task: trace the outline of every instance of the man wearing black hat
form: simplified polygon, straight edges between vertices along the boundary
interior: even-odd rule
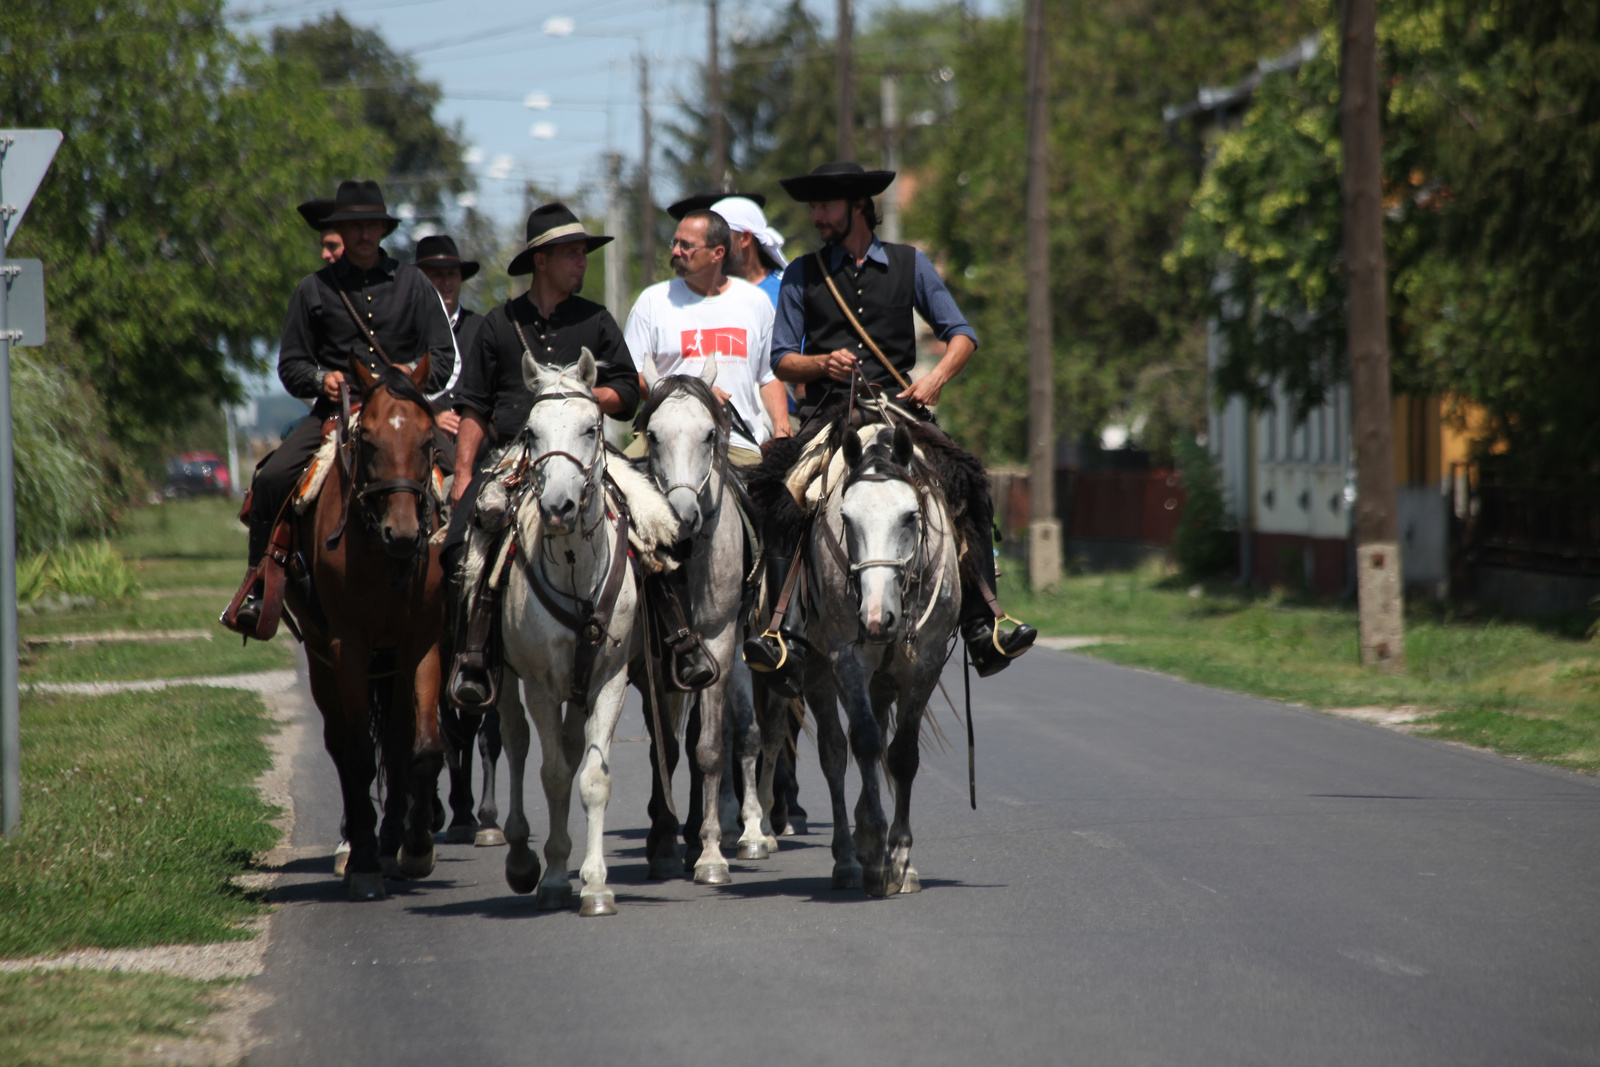
[[[343,240],[336,229],[325,222],[327,216],[333,212],[335,205],[335,200],[327,198],[314,198],[298,205],[297,210],[308,225],[319,233],[320,256],[326,264],[331,264],[343,254]]]
[[[480,264],[476,261],[462,260],[453,237],[441,234],[425,237],[417,243],[415,262],[439,294],[449,315],[458,353],[463,357],[470,350],[484,318],[460,303],[461,285],[479,272]],[[444,391],[434,402],[439,427],[454,438],[458,431],[461,417],[454,409],[454,390],[461,368],[458,362],[456,377],[446,384]],[[453,468],[453,455],[448,464]]]
[[[526,246],[507,267],[510,276],[532,275],[529,291],[504,303],[486,314],[471,347],[464,353],[462,373],[455,388],[455,406],[461,417],[452,494],[454,510],[441,553],[448,577],[457,580],[477,499],[490,467],[487,445],[507,444],[521,434],[534,399],[525,383],[522,364],[525,347],[539,362],[561,367],[575,363],[587,347],[597,362],[595,394],[603,413],[618,419],[631,419],[639,400],[638,375],[618,324],[604,306],[579,297],[590,252],[614,239],[606,235],[588,235],[579,219],[564,204],[554,203],[537,208],[527,219]],[[488,662],[489,625],[496,606],[491,597],[463,588],[454,600],[471,599],[457,615],[462,640],[450,676],[450,696],[464,709],[475,710],[487,706],[495,665]]]
[[[792,198],[808,205],[824,247],[814,255],[801,256],[786,268],[780,290],[771,359],[779,379],[808,384],[807,405],[812,411],[843,404],[850,380],[858,373],[920,413],[937,402],[944,386],[964,368],[977,346],[977,339],[927,257],[910,245],[884,243],[873,233],[878,221],[871,198],[885,190],[896,174],[886,170],[867,171],[856,163],[822,163],[809,174],[779,181]],[[997,635],[992,598],[996,579],[991,542],[992,505],[985,490],[974,490],[975,499],[955,502],[965,521],[970,564],[962,568],[961,631],[981,677],[996,673],[1033,644],[1038,632],[1023,623],[1009,634]],[[914,383],[908,380],[916,361],[914,308],[947,346],[937,366]],[[757,636],[746,643],[746,658],[758,665],[777,665],[782,653],[773,639]],[[787,665],[778,685],[792,687],[802,664]],[[788,565],[788,552],[783,560],[768,559],[779,571]]]
[[[420,270],[387,256],[379,244],[400,222],[388,213],[377,182],[345,181],[340,184],[332,209],[320,223],[335,230],[343,240],[343,255],[301,281],[291,297],[280,346],[279,378],[291,396],[314,401],[311,413],[291,430],[278,449],[256,471],[250,520],[249,565],[254,568],[264,556],[274,523],[306,467],[322,443],[324,421],[338,410],[339,391],[355,358],[377,373],[383,368],[379,347],[392,361],[410,362],[429,355],[431,392],[441,390],[454,374],[458,357],[443,302]],[[245,600],[236,616],[235,629],[253,637],[260,610],[259,594]]]

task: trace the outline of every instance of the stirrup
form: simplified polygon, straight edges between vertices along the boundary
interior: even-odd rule
[[[491,710],[497,705],[499,689],[498,671],[489,669],[482,652],[463,651],[454,657],[446,691],[449,699],[460,710],[470,712],[481,712]],[[481,701],[464,701],[459,694],[465,680],[463,676],[466,670],[482,673],[486,680],[486,697]],[[473,658],[479,659],[479,664],[472,664],[467,661]]]
[[[1011,622],[1014,628],[1023,625],[1023,621],[1004,612],[999,618],[995,619],[991,632],[991,643],[997,652],[1008,659],[1017,657],[1032,647],[1032,642],[1013,653],[1008,653],[1001,644],[1001,624],[1005,622]]]
[[[757,639],[775,639],[780,650],[780,657],[777,663],[771,667],[764,666],[750,661],[748,656],[741,648],[741,654],[750,669],[763,673],[770,673],[781,671],[789,659],[789,648],[781,633],[777,629],[769,629],[759,635]]]

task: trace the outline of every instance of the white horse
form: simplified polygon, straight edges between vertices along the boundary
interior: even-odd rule
[[[737,651],[744,635],[743,599],[748,533],[739,511],[735,474],[727,462],[729,420],[710,388],[716,377],[716,361],[707,358],[699,377],[679,375],[661,378],[649,362],[644,373],[651,394],[641,413],[640,428],[649,445],[648,468],[658,488],[663,489],[689,545],[685,570],[687,626],[699,635],[718,672],[715,680],[696,694],[674,693],[667,698],[670,718],[654,741],[668,758],[651,761],[658,788],[652,790],[652,829],[647,845],[651,877],[672,877],[683,871],[677,856],[677,820],[660,796],[672,783],[660,781],[663,764],[669,777],[677,754],[672,734],[692,701],[698,703],[699,729],[695,742],[696,781],[685,831],[696,884],[720,885],[731,882],[718,803],[719,783],[724,773],[724,726],[739,739],[747,786],[737,819],[744,827],[732,846],[740,860],[763,860],[778,847],[776,837],[763,830],[763,815],[755,786],[756,754],[760,739],[755,726],[750,671]],[[645,687],[651,683],[636,668],[635,681]]]
[[[820,653],[807,664],[806,697],[817,722],[819,755],[833,804],[834,888],[860,888],[877,897],[920,890],[920,879],[909,858],[912,844],[909,811],[922,717],[950,651],[957,624],[959,586],[957,538],[949,511],[929,469],[917,458],[909,429],[872,425],[859,431],[843,426],[841,447],[823,474],[826,483],[810,541],[808,574],[813,608],[807,625],[808,642]],[[852,838],[844,801],[844,773],[848,758],[836,708],[841,700],[849,720],[849,743],[863,780]],[[892,826],[886,819],[879,789],[880,761],[890,775],[895,807]]]
[[[593,393],[597,367],[586,349],[574,369],[546,368],[525,354],[524,379],[535,396],[525,431],[529,501],[514,518],[514,557],[502,605],[504,661],[523,682],[527,710],[539,734],[543,757],[541,776],[550,816],[544,877],[528,844],[529,826],[523,807],[523,777],[530,740],[527,721],[516,701],[503,690],[498,704],[508,761],[510,800],[505,832],[509,848],[505,877],[515,893],[535,891],[538,908],[569,908],[572,894],[567,871],[572,844],[567,827],[574,776],[587,817],[586,855],[581,870],[581,915],[615,915],[614,894],[607,887],[603,848],[604,816],[610,793],[609,749],[625,696],[628,663],[641,650],[636,575],[627,558],[626,512],[610,489],[601,412]],[[638,522],[660,522],[667,505],[640,476],[629,483],[627,498]]]

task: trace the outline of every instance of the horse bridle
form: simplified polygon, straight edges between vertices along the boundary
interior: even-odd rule
[[[917,524],[912,550],[907,556],[895,559],[870,559],[858,562],[850,561],[847,547],[841,545],[824,523],[818,527],[824,541],[833,551],[837,562],[846,575],[848,586],[859,597],[859,573],[866,569],[885,567],[895,569],[902,599],[906,599],[908,587],[918,583],[912,580],[913,565],[922,553],[924,526],[925,494],[923,486],[910,476],[898,476],[875,469],[851,476],[839,488],[840,502],[849,488],[859,482],[890,482],[901,481],[911,486],[918,499]]]
[[[377,516],[370,506],[371,500],[397,492],[407,492],[416,495],[422,524],[431,528],[437,514],[434,491],[427,483],[417,479],[395,478],[359,483],[361,469],[359,443],[351,438],[350,421],[352,412],[349,385],[340,383],[340,413],[337,425],[338,455],[348,481],[343,512],[336,528],[326,541],[325,548],[332,550],[339,542],[347,525],[351,500],[355,501],[360,508],[363,521],[369,530],[376,532]],[[426,470],[433,471],[437,460],[437,444],[430,432],[424,447]],[[422,538],[417,556],[426,550],[427,538]],[[436,425],[431,411],[427,411],[431,427]]]
[[[550,459],[563,458],[572,462],[580,471],[584,479],[584,486],[579,499],[580,523],[593,497],[593,492],[598,481],[596,474],[604,454],[605,444],[603,433],[597,428],[595,452],[587,462],[572,453],[562,450],[549,450],[527,460],[524,467],[532,477],[531,489],[535,496],[541,495],[544,487],[543,465]],[[534,398],[534,405],[549,400],[563,400],[576,399],[585,400],[598,406],[598,402],[592,394],[568,390],[540,394]],[[528,440],[524,437],[524,448],[528,448]]]
[[[708,500],[701,499],[712,477],[726,462],[726,450],[719,449],[714,451],[706,472],[698,484],[683,482],[672,482],[661,488],[663,495],[669,495],[675,489],[682,488],[690,490],[704,512],[710,509]],[[727,434],[718,428],[719,445],[726,443]],[[641,433],[648,435],[649,429],[647,424],[639,428]],[[660,488],[661,484],[651,469],[651,477]],[[674,392],[680,392],[693,396],[682,389],[678,389]],[[715,424],[715,415],[713,411],[713,421]]]

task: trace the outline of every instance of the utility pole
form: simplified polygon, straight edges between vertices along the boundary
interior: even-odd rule
[[[1356,544],[1360,659],[1363,665],[1397,673],[1403,670],[1403,593],[1394,480],[1381,175],[1381,150],[1375,0],[1343,0],[1341,118],[1344,159],[1342,180],[1344,245],[1348,290],[1348,336],[1356,483],[1354,530]]]
[[[641,45],[639,60],[639,79],[642,137],[640,187],[640,257],[641,265],[639,284],[640,290],[652,284],[655,258],[655,219],[652,190],[652,118],[650,100],[648,58]]]
[[[838,0],[836,43],[837,121],[837,154],[840,161],[853,161],[855,157],[853,41],[853,0]]]
[[[621,178],[622,157],[620,153],[612,152],[606,154],[607,184],[606,228],[615,238],[606,252],[605,264],[606,306],[618,323],[625,322],[629,308],[626,292],[625,273],[626,253],[624,240],[626,221],[623,216]]]
[[[896,171],[898,164],[899,116],[897,75],[891,73],[883,74],[880,81],[884,168],[891,171]],[[900,217],[896,192],[892,190],[885,192],[883,200],[882,236],[887,242],[896,243],[901,240]]]
[[[711,112],[711,183],[714,190],[727,191],[732,188],[728,183],[727,166],[726,124],[719,53],[718,0],[708,0],[709,14],[709,92]]]
[[[1025,35],[1027,108],[1026,249],[1029,391],[1029,475],[1030,497],[1029,551],[1030,586],[1036,593],[1059,586],[1061,566],[1061,526],[1055,510],[1054,479],[1055,475],[1054,380],[1049,264],[1048,158],[1048,54],[1042,0],[1027,0]]]

